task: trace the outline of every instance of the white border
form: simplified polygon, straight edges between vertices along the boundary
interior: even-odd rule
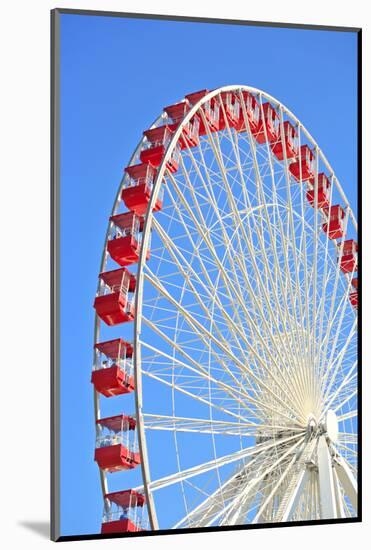
[[[49,518],[49,213],[49,63],[50,9],[56,7],[152,13],[295,23],[363,27],[363,54],[365,59],[370,48],[369,31],[371,21],[367,1],[357,0],[351,2],[314,0],[306,3],[286,0],[258,2],[242,2],[235,0],[220,4],[212,0],[165,1],[79,0],[62,0],[60,4],[46,0],[9,0],[2,4],[0,21],[1,85],[1,201],[2,268],[1,272],[2,350],[2,393],[1,397],[2,441],[8,445],[0,455],[2,463],[1,538],[6,548],[38,549],[53,544],[40,534]],[[364,468],[364,524],[355,524],[213,533],[105,541],[71,542],[69,546],[88,544],[90,548],[129,546],[138,549],[161,550],[197,548],[207,545],[217,548],[239,546],[263,549],[299,547],[303,550],[335,544],[340,548],[366,548],[365,540],[371,540],[371,476]],[[369,102],[364,105],[363,250],[369,250],[371,225],[367,224],[367,206],[371,205],[371,180],[368,160],[370,139]],[[371,404],[371,365],[365,360],[363,369],[364,387],[364,427],[363,450],[365,467],[371,459],[369,433]],[[364,357],[370,357],[370,340],[367,336],[370,328],[370,293],[367,289],[371,263],[365,252],[363,262]],[[370,82],[370,60],[364,62],[364,101],[371,97]],[[9,278],[11,267],[20,265],[19,250],[16,245],[26,238],[28,244],[22,252],[22,267]],[[35,441],[34,431],[26,427],[30,421],[39,435]],[[26,225],[16,224],[15,220],[22,220]]]

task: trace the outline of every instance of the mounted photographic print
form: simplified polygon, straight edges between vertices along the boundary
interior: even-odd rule
[[[52,500],[52,539],[57,540],[121,537],[202,531],[361,521],[359,436],[360,390],[358,317],[360,313],[359,282],[358,190],[360,186],[360,58],[361,29],[57,9],[52,12],[52,219],[53,223]]]

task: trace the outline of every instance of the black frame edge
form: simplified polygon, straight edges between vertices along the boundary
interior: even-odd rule
[[[60,154],[59,139],[60,105],[59,101],[60,97],[60,68],[59,64],[60,50],[60,21],[59,10],[51,10],[51,34],[50,38],[51,58],[51,92],[50,101],[51,123],[50,133],[51,153],[51,180],[50,184],[51,236],[50,256],[51,266],[51,308],[50,313],[51,319],[51,363],[50,367],[51,385],[51,413],[50,424],[51,484],[50,533],[51,540],[56,541],[60,539],[60,448],[59,444],[60,422],[60,400],[59,351],[60,347],[59,338],[59,218],[59,186]]]
[[[100,540],[123,539],[169,535],[177,535],[205,533],[214,532],[247,531],[259,529],[288,528],[299,526],[321,526],[335,524],[361,523],[361,519],[357,518],[345,518],[317,520],[297,521],[277,523],[267,524],[262,523],[258,524],[227,526],[206,527],[178,529],[167,529],[154,531],[120,534],[122,533],[112,534],[103,534],[74,535],[62,536],[56,542],[64,542],[86,540]]]
[[[357,353],[359,361],[358,366],[357,396],[358,400],[358,435],[357,439],[359,452],[358,457],[358,515],[359,521],[362,521],[362,469],[363,465],[362,456],[362,409],[363,405],[362,400],[362,27],[357,32],[357,196],[358,200],[357,211],[357,219],[359,226],[358,241],[360,258],[358,275],[359,283],[359,298],[358,321],[359,325],[358,338],[358,346]]]
[[[246,25],[262,27],[268,27],[287,28],[307,30],[325,30],[343,32],[357,32],[361,29],[358,27],[348,27],[324,25],[312,24],[288,23],[278,22],[266,22],[247,20],[219,18],[210,18],[195,16],[185,16],[166,14],[166,15],[146,13],[126,12],[106,11],[82,9],[64,8],[55,8],[61,14],[84,15],[107,17],[131,18],[176,21],[221,24]]]

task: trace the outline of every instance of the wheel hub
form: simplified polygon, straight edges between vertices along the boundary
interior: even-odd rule
[[[317,422],[315,417],[314,414],[310,414],[308,417],[307,424],[307,431],[308,435],[312,435],[315,431],[317,427]]]

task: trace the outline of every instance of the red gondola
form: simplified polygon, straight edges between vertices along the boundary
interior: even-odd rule
[[[101,533],[106,534],[128,532],[136,532],[146,530],[143,519],[143,508],[146,502],[145,496],[141,493],[132,489],[120,491],[104,495],[105,503]]]
[[[335,205],[330,207],[332,208],[327,207],[323,208],[323,211],[326,216],[328,221],[323,224],[323,231],[327,234],[330,239],[335,239],[342,238],[344,234],[344,221],[345,213],[343,209],[340,205]]]
[[[298,141],[297,132],[294,126],[288,121],[284,121],[283,124],[284,141],[285,143],[286,157],[289,159],[296,157],[298,153]],[[281,129],[279,132],[276,141],[271,143],[270,146],[274,155],[275,155],[278,160],[282,161],[284,158],[284,148],[282,143],[281,134]]]
[[[144,226],[144,218],[135,214],[134,212],[128,212],[109,217],[113,223],[108,240],[107,249],[112,259],[117,262],[120,266],[127,266],[138,262],[141,247],[143,226]],[[149,259],[150,253],[148,249],[145,259]]]
[[[190,108],[189,102],[187,100],[183,100],[183,101],[168,106],[164,108],[164,110],[169,117],[171,118],[173,123],[175,124],[175,123],[179,124],[183,119],[189,110]]]
[[[358,267],[358,246],[357,242],[352,239],[344,241],[343,246],[341,257],[339,258],[340,262],[340,267],[341,271],[345,273],[349,273],[355,271],[357,271]],[[341,244],[339,244],[339,253],[341,248]]]
[[[106,324],[110,326],[134,320],[134,306],[133,299],[129,299],[129,293],[135,292],[136,280],[134,275],[130,273],[125,267],[111,271],[101,273],[99,276],[102,282],[99,292],[95,299],[94,304],[97,314]]]
[[[309,180],[314,177],[315,168],[314,165],[314,152],[305,144],[300,147],[300,153],[297,158],[297,160],[289,165],[289,170],[294,177],[298,182],[303,181]]]
[[[99,434],[97,438],[94,460],[98,463],[99,468],[112,473],[117,471],[133,469],[140,464],[140,454],[137,448],[134,433],[136,426],[136,421],[133,417],[125,415],[119,415],[97,420],[96,423],[99,429]]]
[[[356,309],[358,309],[358,280],[357,278],[353,278],[351,282],[352,285],[355,290],[351,291],[349,295],[349,299],[352,306]]]
[[[252,133],[255,135],[258,131],[259,126],[260,122],[260,106],[257,100],[251,93],[246,91],[242,91],[243,102],[245,109],[241,105],[238,123],[235,125],[235,129],[239,132],[246,131],[245,117],[247,114],[247,119]],[[246,115],[244,114],[246,109]]]
[[[110,397],[131,392],[135,389],[134,381],[132,360],[133,350],[133,345],[119,338],[113,340],[102,342],[95,345],[96,358],[91,378],[91,382],[93,383],[95,390],[106,397]]]
[[[121,197],[128,209],[140,216],[145,214],[149,203],[153,186],[154,180],[156,176],[156,169],[150,164],[143,163],[126,167],[125,172],[130,176],[129,185],[122,190]],[[153,208],[153,211],[157,211],[161,210],[163,202],[163,189],[161,188],[160,193]]]
[[[183,149],[196,146],[199,144],[199,134],[200,120],[198,116],[194,115],[188,123],[184,125],[179,141],[180,148]],[[191,107],[186,99],[185,101],[165,107],[164,110],[169,117],[171,118],[172,122],[169,126],[171,130],[175,131]]]
[[[318,173],[318,181],[317,204],[318,208],[323,208],[329,206],[330,196],[330,190],[331,184],[327,176],[323,173]],[[315,205],[315,177],[309,179],[308,184],[308,189],[306,194],[308,202],[309,202],[313,208]]]
[[[170,126],[165,124],[165,125],[150,129],[143,132],[144,136],[148,139],[140,154],[140,160],[144,163],[149,163],[155,167],[158,167],[161,163],[165,155],[168,146],[174,133]],[[179,146],[176,146],[174,149],[170,158],[165,165],[170,172],[174,173],[178,170],[179,162]]]
[[[233,128],[238,126],[239,122],[240,112],[240,103],[238,97],[235,93],[230,91],[231,92],[221,92],[220,96],[224,109],[225,110],[221,109],[219,124],[219,130],[223,130],[227,127]]]
[[[220,118],[220,106],[218,101],[216,97],[214,97],[203,104],[201,108],[204,114],[206,121],[206,125],[203,120],[201,116],[200,118],[199,135],[202,136],[207,134],[207,126],[210,132],[214,132],[219,130]],[[189,94],[186,96],[186,100],[191,104],[194,105],[209,93],[209,90],[205,89],[200,91]]]
[[[262,106],[262,112],[264,116],[260,117],[258,125],[256,129],[253,133],[256,140],[259,144],[266,143],[266,137],[269,143],[276,142],[279,136],[279,117],[275,109],[269,102],[265,102]],[[266,133],[264,130],[264,124],[265,122],[265,127]]]

